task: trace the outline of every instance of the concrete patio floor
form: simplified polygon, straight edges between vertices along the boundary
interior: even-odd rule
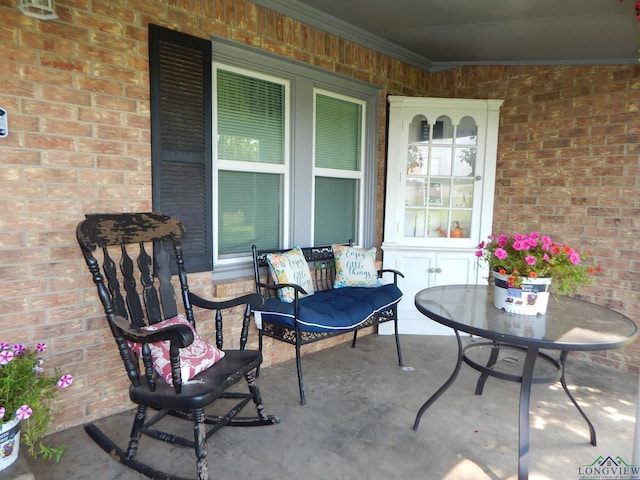
[[[246,478],[272,480],[282,479],[331,480],[365,479],[512,480],[517,478],[517,461],[519,384],[491,378],[487,381],[483,396],[473,395],[478,374],[465,364],[453,386],[424,414],[418,432],[411,429],[419,406],[450,376],[456,356],[455,336],[402,336],[405,365],[414,368],[402,370],[398,367],[393,337],[371,335],[359,339],[355,350],[347,343],[302,358],[308,405],[299,405],[294,361],[262,369],[259,383],[268,413],[281,417],[279,425],[254,428],[225,428],[209,440],[209,467],[213,480]],[[579,480],[579,468],[593,463],[597,458],[611,456],[632,464],[637,376],[568,357],[567,378],[571,390],[596,427],[598,447],[590,446],[587,426],[561,388],[560,383],[534,385],[531,400],[531,432],[530,479]],[[31,471],[37,480],[128,480],[141,478],[115,461],[91,441],[80,426],[47,437],[49,443],[68,446],[60,464],[29,460]],[[190,478],[196,475],[192,451],[143,438],[138,458]],[[132,419],[131,411],[97,421],[105,431],[126,442]],[[499,361],[505,369],[518,369],[524,359],[512,351]]]

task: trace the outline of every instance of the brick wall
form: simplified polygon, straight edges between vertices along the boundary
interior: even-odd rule
[[[489,67],[457,70],[431,75],[366,49],[315,30],[242,0],[142,0],[138,2],[69,0],[56,1],[60,20],[41,22],[18,13],[13,0],[0,0],[0,106],[9,111],[10,136],[0,141],[0,340],[25,343],[48,342],[50,362],[74,374],[76,382],[62,396],[53,428],[59,430],[131,407],[120,363],[75,239],[75,227],[85,213],[103,211],[139,211],[151,209],[151,181],[147,51],[147,24],[153,22],[203,37],[215,34],[381,86],[381,106],[385,105],[385,93],[412,95],[483,96],[507,99],[502,118],[496,226],[503,229],[508,222],[523,228],[541,221],[550,232],[591,245],[599,258],[616,266],[603,274],[603,282],[589,289],[589,297],[632,314],[637,313],[638,259],[633,238],[633,209],[638,210],[638,155],[632,137],[637,136],[640,123],[631,109],[637,107],[637,71],[630,67],[497,69]],[[253,289],[247,278],[213,285],[208,274],[190,275],[191,288],[199,293],[223,298]],[[382,239],[382,218],[384,202],[385,108],[379,114],[378,241]],[[292,348],[267,344],[266,365],[293,357]],[[638,351],[615,352],[617,366],[626,367],[637,363]],[[596,118],[592,124],[577,121],[577,112],[590,109]],[[209,319],[199,312],[200,327],[205,333],[213,329]],[[555,167],[540,178],[533,176],[547,163]],[[553,190],[554,202],[540,198],[543,190]],[[566,115],[567,102],[577,102],[573,116]],[[571,146],[571,171],[563,163]],[[581,85],[577,75],[595,79]],[[530,127],[539,120],[544,129]],[[568,210],[571,222],[563,223]]]
[[[3,341],[31,343],[46,341],[49,346],[48,358],[52,365],[62,365],[76,377],[73,386],[60,397],[61,412],[55,418],[54,429],[61,429],[131,407],[127,392],[127,381],[75,238],[75,225],[89,212],[151,210],[150,120],[149,116],[147,24],[152,22],[206,38],[212,33],[382,86],[392,84],[393,90],[413,94],[420,93],[419,85],[426,85],[427,74],[396,61],[322,33],[241,0],[213,1],[170,1],[146,0],[133,2],[72,0],[56,2],[59,20],[42,22],[18,13],[14,0],[0,0],[0,86],[0,105],[9,112],[10,135],[0,143],[0,333]],[[213,286],[208,273],[189,276],[192,289],[205,296],[227,297],[252,290],[252,282],[246,279]],[[293,357],[292,348],[266,340],[266,365]],[[205,333],[213,331],[213,322],[200,312],[199,327]],[[380,140],[380,173],[384,166],[384,140]],[[257,343],[254,329],[250,341]],[[384,129],[384,110],[380,122]]]
[[[561,242],[592,251],[594,264],[604,267],[591,286],[582,288],[577,296],[617,310],[638,322],[640,306],[640,64],[627,66],[480,67],[451,70],[432,75],[428,95],[470,98],[494,98],[505,99],[501,112],[499,134],[494,217],[494,232],[540,231]],[[592,360],[619,368],[637,369],[640,352],[640,342],[623,349],[589,354]]]

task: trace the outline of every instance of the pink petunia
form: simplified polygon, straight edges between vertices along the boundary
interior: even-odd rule
[[[36,350],[40,353],[45,353],[47,348],[45,343],[38,343],[36,346]]]
[[[65,374],[60,377],[57,383],[58,387],[62,389],[69,387],[72,383],[73,379],[72,375],[68,374]]]
[[[568,256],[568,257],[571,262],[572,263],[576,265],[580,263],[581,262],[580,255],[575,251],[571,251]]]
[[[508,254],[507,253],[503,248],[497,248],[494,253],[494,254],[498,259],[503,260],[507,257]]]
[[[14,353],[17,355],[21,355],[26,352],[26,347],[22,344],[15,344],[13,347]]]
[[[26,404],[19,407],[16,411],[16,417],[20,420],[25,420],[29,418],[32,414],[33,412],[31,408],[27,405]]]
[[[5,365],[9,363],[14,357],[14,353],[10,350],[4,350],[0,351],[0,365]]]
[[[9,348],[10,346],[10,344],[6,342],[0,342],[0,350],[4,350]]]
[[[525,242],[521,240],[515,240],[512,245],[514,250],[518,251],[523,250],[527,250],[528,248],[528,244],[525,244]]]

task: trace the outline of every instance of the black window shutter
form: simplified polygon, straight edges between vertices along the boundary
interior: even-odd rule
[[[212,186],[211,169],[212,147],[212,50],[210,41],[151,24],[149,28],[149,51],[153,209],[182,220],[186,232],[182,242],[186,269],[190,272],[213,270]]]

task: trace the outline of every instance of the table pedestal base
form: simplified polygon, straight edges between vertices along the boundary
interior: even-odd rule
[[[559,375],[534,377],[534,369],[536,361],[539,358],[553,366],[560,374],[560,380],[564,391],[588,425],[590,433],[590,443],[596,447],[596,435],[594,426],[568,389],[565,378],[565,364],[568,355],[568,351],[561,351],[559,361],[535,347],[527,347],[517,346],[495,342],[482,342],[468,345],[463,347],[459,332],[454,329],[458,347],[458,357],[453,372],[441,387],[420,407],[414,422],[413,429],[417,430],[422,416],[427,409],[453,384],[459,373],[463,361],[471,367],[481,372],[480,377],[476,385],[476,394],[481,396],[486,380],[490,376],[505,380],[521,383],[519,409],[519,443],[518,480],[527,480],[529,471],[529,432],[530,400],[531,384],[536,383],[549,383],[557,380]],[[513,349],[526,353],[521,376],[499,371],[494,369],[501,348],[506,349]],[[488,346],[492,348],[487,365],[482,365],[470,359],[466,354],[469,349]]]

